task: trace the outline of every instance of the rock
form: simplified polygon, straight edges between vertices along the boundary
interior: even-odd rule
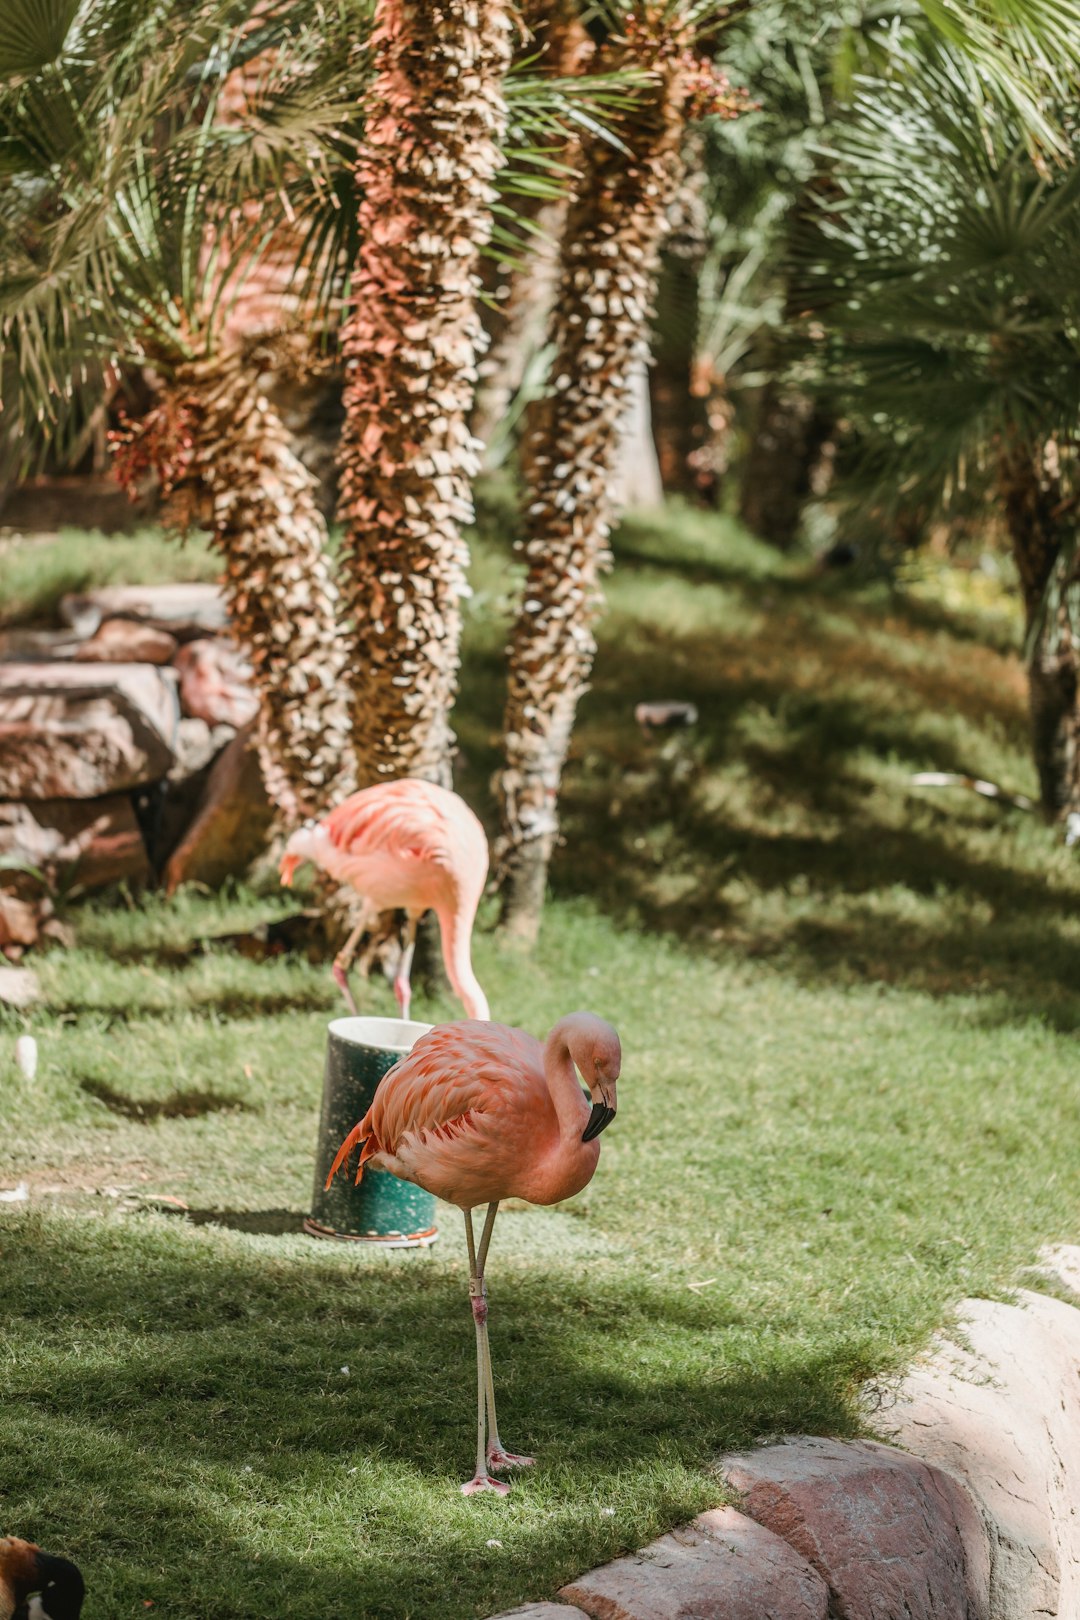
[[[0,662],[32,662],[75,659],[85,643],[70,631],[34,630],[16,628],[0,633]]]
[[[700,1515],[692,1524],[658,1539],[640,1553],[619,1559],[585,1575],[562,1589],[560,1595],[579,1606],[594,1620],[717,1620],[827,1620],[828,1588],[809,1563],[781,1539],[732,1508],[722,1508]]]
[[[143,839],[130,799],[121,794],[101,799],[39,801],[31,803],[0,803],[0,857],[6,867],[16,862],[45,872],[51,885],[74,883],[87,890],[125,879],[138,884],[147,881],[151,874]]]
[[[177,652],[178,644],[176,637],[164,630],[133,620],[121,618],[110,618],[103,621],[92,638],[80,644],[75,656],[79,662],[146,663],[160,665],[170,663]]]
[[[251,666],[236,648],[224,641],[201,639],[186,643],[173,661],[180,677],[180,698],[182,711],[187,716],[203,720],[212,726],[226,724],[238,729],[254,717],[258,708],[258,699],[251,685]]]
[[[562,1603],[540,1602],[521,1606],[494,1618],[494,1620],[588,1620],[582,1610]]]
[[[0,966],[0,1004],[21,1008],[31,1005],[40,997],[40,986],[35,974],[28,969],[9,966]]]
[[[816,1569],[829,1588],[832,1615],[847,1620],[987,1620],[990,1568],[979,1519],[968,1496],[954,1478],[905,1453],[874,1443],[800,1438],[722,1460],[727,1482],[744,1495],[743,1511],[786,1541]]]
[[[83,665],[78,663],[0,664],[0,798],[30,800],[96,798],[164,778],[173,761],[172,743],[179,720],[175,671],[142,664]]]
[[[1080,1515],[1076,1510],[1080,1476],[1080,1312],[1073,1306],[1034,1292],[1021,1292],[1018,1305],[967,1299],[958,1308],[965,1347],[943,1340],[906,1376],[894,1407],[878,1420],[905,1446],[964,1482],[981,1512],[990,1544],[990,1620],[1028,1620],[1035,1615],[1069,1617],[1080,1614]],[[1071,1257],[1059,1250],[1057,1264],[1072,1264]]]
[[[0,890],[0,950],[15,960],[24,948],[34,945],[39,937],[41,918],[38,905],[34,899],[14,893],[5,887]]]
[[[165,871],[165,888],[170,895],[184,882],[198,881],[214,887],[229,876],[242,873],[263,850],[274,811],[265,791],[253,736],[253,724],[238,733],[216,761],[210,773],[195,819],[168,862]]]
[[[697,725],[698,711],[694,703],[678,701],[657,701],[639,703],[635,708],[635,721],[648,733],[655,730]]]
[[[56,917],[52,898],[37,879],[27,874],[12,870],[0,870],[0,952],[11,962],[17,961],[26,949],[44,940],[54,940],[67,944],[71,942],[71,933]]]
[[[204,720],[187,717],[179,722],[175,762],[168,776],[166,793],[155,826],[151,854],[154,866],[159,870],[191,827],[205,793],[211,766],[236,735],[236,729],[225,724],[211,728]]]
[[[222,724],[212,727],[203,719],[185,717],[180,720],[176,738],[174,763],[168,774],[169,783],[179,783],[204,771],[236,734],[236,727]]]
[[[76,628],[83,636],[92,636],[105,619],[120,617],[150,624],[169,632],[181,640],[223,631],[228,623],[223,593],[218,585],[194,583],[137,586],[107,587],[83,594],[68,594],[60,600],[60,615],[64,622]]]

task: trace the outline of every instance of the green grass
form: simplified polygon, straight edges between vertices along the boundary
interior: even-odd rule
[[[0,540],[0,627],[18,623],[31,623],[53,618],[63,595],[113,583],[139,585],[173,581],[211,581],[218,578],[222,568],[202,535],[192,535],[181,545],[155,529],[144,529],[128,535],[112,535],[66,528],[55,539],[14,536]]]
[[[497,1015],[538,1031],[580,1004],[612,1017],[624,1039],[620,1110],[592,1186],[565,1207],[503,1213],[490,1260],[492,1335],[504,1438],[540,1457],[506,1502],[456,1494],[471,1466],[474,1372],[460,1217],[445,1210],[443,1240],[429,1253],[359,1253],[307,1241],[296,1229],[310,1197],[325,1018],[337,1009],[326,969],[295,958],[256,965],[223,950],[185,956],[187,944],[282,910],[282,897],[254,890],[75,908],[78,948],[40,959],[46,1005],[7,1020],[0,1056],[3,1173],[32,1180],[31,1207],[3,1206],[4,1354],[0,1361],[0,1524],[80,1558],[91,1581],[87,1620],[153,1613],[179,1620],[357,1617],[463,1620],[539,1595],[718,1499],[717,1453],[785,1432],[860,1433],[859,1385],[895,1374],[966,1294],[1006,1290],[1040,1245],[1080,1231],[1080,1105],[1075,1086],[1075,1032],[1080,1023],[1080,883],[1075,862],[1032,817],[1002,813],[969,795],[913,790],[912,770],[968,770],[1030,793],[1021,674],[1001,635],[1002,604],[962,590],[851,588],[781,563],[725,522],[675,512],[667,523],[624,526],[598,664],[565,783],[565,833],[540,949],[531,961],[504,950],[484,919],[476,963]],[[484,811],[497,749],[509,526],[494,506],[478,543],[460,726],[464,791]],[[632,707],[646,697],[692,698],[702,715],[695,731],[660,747],[639,736]],[[8,1055],[20,1027],[36,1031],[42,1060],[35,1083],[20,1079]],[[148,1208],[153,1193],[186,1200],[194,1218]],[[365,1006],[391,1012],[389,988],[370,983]],[[420,1000],[419,1016],[453,1016],[449,1000]]]

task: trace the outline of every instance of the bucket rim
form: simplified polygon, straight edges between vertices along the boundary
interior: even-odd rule
[[[328,1025],[328,1034],[348,1045],[378,1051],[391,1051],[405,1055],[409,1053],[418,1040],[435,1028],[431,1024],[397,1018],[352,1015],[331,1020]]]

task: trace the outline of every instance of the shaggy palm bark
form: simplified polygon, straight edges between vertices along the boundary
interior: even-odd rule
[[[286,825],[324,811],[354,784],[345,675],[346,649],[337,622],[337,600],[326,551],[327,529],[315,499],[315,481],[293,453],[287,432],[266,401],[255,368],[236,353],[179,367],[163,404],[120,442],[118,474],[129,485],[148,459],[158,462],[176,521],[185,528],[195,517],[207,527],[225,563],[223,583],[232,632],[251,663],[260,704],[259,743],[266,786]]]
[[[1075,555],[1065,566],[1065,576],[1055,592],[1050,589],[1070,537],[1075,516],[1067,529],[1062,520],[1074,504],[1063,497],[1057,446],[1051,441],[1042,447],[1016,443],[1004,450],[999,460],[999,483],[1023,595],[1028,643],[1029,707],[1033,752],[1039,779],[1041,805],[1049,820],[1062,820],[1080,809],[1080,709],[1077,702],[1080,653],[1068,597],[1080,588]]]
[[[618,43],[599,52],[596,65],[615,71],[624,66],[652,69],[619,133],[623,150],[596,138],[584,144],[579,161],[580,178],[568,213],[551,337],[554,349],[548,394],[529,408],[522,453],[528,492],[522,547],[528,567],[524,597],[512,634],[504,731],[506,766],[498,781],[502,832],[496,852],[503,899],[502,926],[528,941],[537,933],[551,852],[557,835],[557,797],[579,699],[586,687],[596,649],[593,628],[602,604],[600,577],[611,561],[607,541],[615,511],[611,487],[634,365],[645,360],[658,250],[667,226],[667,208],[681,176],[680,143],[685,121],[685,56],[657,48],[643,64],[642,52]]]
[[[472,518],[471,484],[480,463],[467,420],[475,389],[477,357],[485,341],[477,310],[479,248],[490,237],[493,187],[506,120],[502,83],[511,55],[510,24],[505,0],[379,0],[372,40],[376,76],[369,97],[373,112],[359,162],[361,255],[353,279],[354,309],[343,331],[346,423],[340,451],[346,604],[354,622],[351,676],[353,737],[362,784],[410,774],[450,786],[453,740],[449,717],[456,691],[468,551],[461,530]]]

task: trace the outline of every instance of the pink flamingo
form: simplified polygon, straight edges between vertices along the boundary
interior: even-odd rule
[[[423,780],[405,779],[376,785],[353,794],[320,821],[309,821],[289,838],[279,867],[282,884],[290,887],[297,867],[310,860],[336,881],[350,884],[365,900],[361,918],[335,960],[332,973],[354,1015],[357,1010],[346,978],[360,938],[380,911],[401,908],[408,913],[404,948],[394,986],[402,1017],[408,1020],[411,997],[410,975],[418,920],[430,907],[438,918],[443,957],[449,979],[470,1018],[489,1019],[488,1003],[471,965],[470,934],[488,870],[488,846],[480,821],[457,794]]]
[[[489,1490],[505,1495],[510,1487],[490,1474],[533,1463],[533,1458],[508,1452],[499,1438],[487,1328],[485,1265],[499,1201],[512,1197],[547,1206],[573,1196],[591,1181],[600,1155],[598,1137],[615,1116],[621,1049],[615,1028],[594,1014],[576,1011],[555,1023],[543,1046],[527,1032],[499,1024],[464,1020],[435,1027],[382,1078],[368,1113],[342,1143],[327,1179],[327,1188],[358,1143],[362,1146],[355,1181],[373,1163],[463,1209],[469,1258],[469,1290],[477,1344],[477,1448],[475,1475],[461,1487],[464,1495]],[[471,1211],[484,1202],[488,1207],[479,1246],[475,1240]],[[587,1087],[591,1109],[576,1075],[579,1071]]]

